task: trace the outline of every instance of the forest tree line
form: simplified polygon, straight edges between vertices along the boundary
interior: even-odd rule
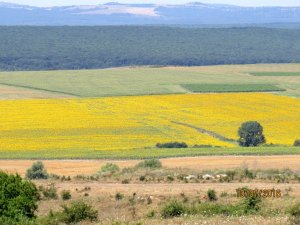
[[[227,64],[283,63],[300,63],[300,29],[279,29],[250,27],[238,28],[191,28],[148,26],[102,26],[78,27],[74,26],[52,27],[24,26],[0,26],[0,70],[10,71],[15,70],[43,70],[66,69],[86,69],[141,65],[152,65],[163,66],[168,65],[193,66]]]

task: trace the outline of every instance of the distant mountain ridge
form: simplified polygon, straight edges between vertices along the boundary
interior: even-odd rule
[[[151,24],[182,25],[196,25],[219,24],[257,24],[280,23],[300,23],[300,7],[243,7],[231,5],[215,4],[206,4],[199,2],[193,2],[179,5],[165,4],[124,4],[113,2],[96,5],[86,5],[54,7],[37,7],[0,2],[0,25],[144,25]]]

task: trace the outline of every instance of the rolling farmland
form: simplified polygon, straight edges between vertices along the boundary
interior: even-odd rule
[[[300,223],[300,48],[299,30],[246,27],[226,28],[200,28],[193,25],[181,27],[152,26],[70,27],[1,27],[0,54],[0,225],[117,224],[172,224],[295,225]],[[193,7],[208,8],[204,3],[187,3]],[[0,6],[19,9],[17,5],[0,2]],[[108,3],[104,7],[114,6],[117,13],[122,4]],[[141,11],[133,3],[130,10]],[[72,6],[75,10],[91,6]],[[90,9],[99,14],[96,6]]]
[[[288,148],[282,146],[291,146],[300,134],[300,99],[278,95],[300,96],[300,83],[299,76],[289,76],[300,73],[300,64],[276,64],[272,65],[247,65],[188,67],[173,67],[153,68],[149,67],[117,68],[98,70],[19,72],[0,72],[0,113],[0,158],[10,158],[136,158],[196,155],[223,154],[284,154],[284,149],[291,154],[297,154],[297,148]],[[263,125],[268,144],[282,145],[279,149],[265,149],[261,152],[237,149],[237,131],[241,123],[249,120],[257,120]],[[172,151],[154,149],[157,142],[185,141],[190,147],[194,145],[206,145],[224,147],[232,147],[227,150],[218,148],[204,149],[195,148]],[[216,94],[210,93],[192,94],[195,92],[221,92]],[[273,94],[257,93],[271,90]],[[232,90],[237,93],[224,93]],[[185,84],[189,84],[190,91]]]
[[[298,99],[270,94],[248,93],[230,93],[226,94],[204,94],[168,95],[125,97],[117,97],[93,99],[18,100],[0,102],[0,128],[1,132],[0,143],[0,149],[7,151],[26,151],[33,150],[38,151],[67,150],[72,158],[72,151],[99,150],[128,150],[154,147],[157,142],[179,141],[188,143],[190,145],[209,145],[227,147],[235,147],[234,143],[225,141],[215,136],[199,130],[204,129],[230,139],[237,139],[237,131],[241,123],[248,120],[257,120],[264,126],[267,143],[291,146],[295,139],[299,138],[300,130],[300,100]]]
[[[50,212],[61,212],[60,205],[81,201],[89,202],[99,211],[98,218],[106,224],[126,224],[130,221],[136,223],[141,221],[145,224],[166,224],[169,220],[161,218],[162,207],[175,198],[187,207],[196,203],[201,208],[205,203],[214,207],[237,206],[243,201],[235,197],[236,189],[244,187],[257,188],[273,188],[280,189],[284,195],[280,198],[263,200],[259,211],[254,214],[231,215],[227,216],[223,214],[202,217],[202,210],[198,214],[170,219],[171,224],[193,224],[203,221],[208,224],[240,224],[242,217],[245,224],[287,224],[289,220],[287,210],[290,206],[299,202],[299,165],[300,147],[293,146],[296,139],[300,139],[300,76],[294,75],[300,71],[300,64],[288,65],[247,65],[200,67],[173,67],[155,68],[145,67],[74,71],[10,72],[0,72],[0,170],[10,173],[18,173],[24,177],[34,160],[42,160],[49,175],[47,180],[33,180],[43,196],[38,204],[37,219],[38,223],[49,218],[50,223],[54,220]],[[263,127],[267,143],[258,147],[239,147],[237,142],[238,136],[238,128],[246,121],[258,121]],[[176,142],[187,142],[189,148],[157,148],[156,143]],[[215,190],[217,195],[217,201],[209,202],[205,199],[210,189]],[[50,200],[46,196],[45,189],[57,191],[58,197]],[[163,163],[154,168],[146,167],[146,161]],[[70,194],[71,198],[69,202],[63,199],[63,192]],[[109,167],[117,167],[115,172],[102,172]],[[132,214],[134,197],[137,210]],[[153,216],[149,218],[149,212],[154,212]],[[213,177],[207,180],[204,176]],[[120,196],[125,199],[116,199]]]
[[[81,98],[92,97],[131,96],[142,95],[165,94],[182,94],[192,92],[182,87],[185,84],[202,84],[213,85],[205,92],[212,92],[216,90],[214,85],[226,86],[235,84],[235,91],[245,91],[250,87],[250,91],[287,90],[279,92],[276,94],[300,97],[300,76],[253,76],[252,73],[286,73],[298,74],[300,70],[300,64],[267,64],[265,65],[237,65],[215,66],[191,67],[166,67],[158,68],[144,67],[122,68],[116,68],[96,70],[70,70],[66,71],[0,72],[0,84],[5,85],[14,89],[28,89],[28,91],[41,92],[39,96],[23,96],[28,99],[35,98],[49,97],[49,93],[58,96],[77,97]],[[0,92],[0,99],[11,99],[14,97],[3,92]]]

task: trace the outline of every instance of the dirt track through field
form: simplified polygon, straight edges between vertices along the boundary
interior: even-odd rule
[[[7,100],[26,99],[47,99],[51,98],[55,99],[68,98],[75,98],[75,96],[59,93],[52,92],[48,91],[38,90],[29,88],[12,86],[13,85],[8,85],[0,84],[0,100]]]
[[[222,141],[233,143],[237,143],[237,141],[233,139],[230,139],[219,134],[212,131],[206,130],[202,128],[197,127],[192,125],[179,122],[174,121],[170,121],[173,123],[187,127],[197,130],[198,132],[212,136],[214,138],[218,139]]]
[[[225,169],[243,167],[247,167],[251,169],[284,169],[288,168],[296,171],[300,171],[300,155],[282,155],[278,156],[212,156],[190,157],[184,157],[160,159],[164,167],[175,168],[177,167],[203,170],[210,169]],[[72,176],[80,174],[88,175],[96,173],[101,167],[103,165],[108,162],[112,162],[118,165],[122,168],[127,167],[131,167],[137,164],[140,160],[43,160],[48,172],[60,175],[68,175]],[[17,172],[23,175],[25,174],[27,169],[31,166],[34,161],[32,160],[0,160],[0,170],[16,173]]]

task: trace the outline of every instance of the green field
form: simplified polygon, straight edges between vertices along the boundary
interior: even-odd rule
[[[225,86],[231,84],[240,84],[239,91],[248,91],[247,88],[252,87],[250,91],[259,87],[259,89],[274,90],[274,85],[279,89],[287,90],[284,92],[278,92],[278,94],[300,97],[300,81],[299,76],[291,76],[287,79],[281,76],[251,76],[248,71],[266,72],[277,71],[278,73],[300,71],[300,64],[274,64],[262,65],[243,65],[221,66],[187,67],[160,67],[156,68],[152,67],[114,68],[109,69],[91,70],[46,71],[26,72],[0,72],[0,84],[10,85],[16,87],[23,87],[36,90],[44,90],[56,93],[60,93],[72,95],[76,97],[94,97],[117,96],[140,95],[163,94],[185,93],[190,92],[181,86],[183,84],[223,84]]]
[[[256,76],[300,76],[300,72],[252,72],[249,74]]]
[[[219,93],[228,92],[259,92],[280,91],[285,91],[285,89],[279,88],[273,85],[269,84],[184,84],[183,87],[193,92],[198,93],[204,93],[215,92]]]
[[[62,150],[32,151],[8,151],[0,150],[0,159],[137,159],[156,158],[179,157],[196,156],[241,155],[300,155],[300,147],[267,147],[245,148],[240,147],[230,148],[224,148],[214,147],[212,148],[197,148],[175,149],[160,149],[156,148],[146,149],[122,150],[104,151],[98,151],[86,149],[72,149],[61,151]]]

